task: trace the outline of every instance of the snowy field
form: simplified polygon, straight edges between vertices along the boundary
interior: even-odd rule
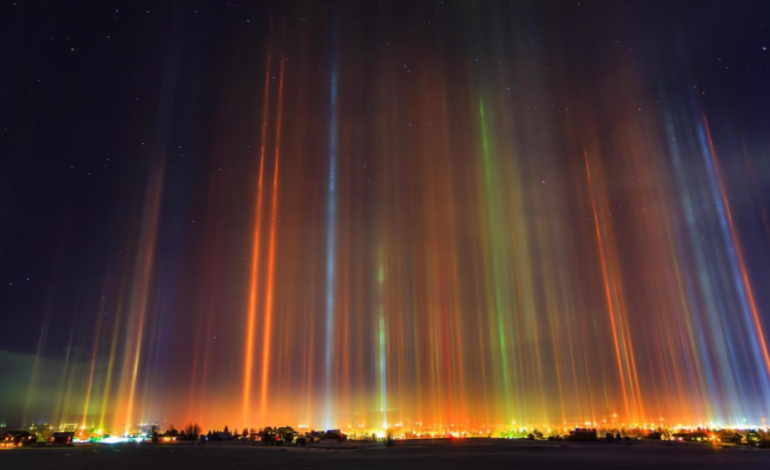
[[[433,441],[399,441],[395,447],[388,448],[381,444],[314,445],[307,447],[281,447],[245,446],[234,442],[203,445],[183,443],[153,444],[87,445],[67,448],[15,449],[0,451],[0,469],[112,470],[179,469],[189,470],[268,469],[444,469],[551,469],[568,470],[635,469],[656,470],[753,469],[770,468],[770,450],[724,447],[718,449],[707,444],[681,443],[668,444],[658,441],[635,441],[630,445],[626,443],[577,443],[517,441],[490,439],[468,439],[460,441],[439,440]]]

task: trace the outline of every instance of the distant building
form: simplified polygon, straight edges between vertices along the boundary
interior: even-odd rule
[[[330,429],[332,430],[327,430],[323,438],[333,440],[337,440],[341,442],[347,440],[347,435],[340,430],[338,429]]]
[[[54,432],[52,440],[52,444],[57,445],[68,445],[73,443],[75,432]]]
[[[742,443],[744,436],[736,432],[732,431],[723,431],[718,435],[719,441],[726,443],[730,443],[738,445]]]
[[[658,431],[653,431],[643,437],[646,439],[651,440],[661,440],[664,434]]]
[[[24,445],[28,445],[36,443],[37,439],[37,436],[27,431],[19,430],[9,430],[0,435],[0,446],[5,447],[18,447]]]
[[[706,433],[702,432],[687,432],[683,433],[675,433],[672,437],[676,440],[687,442],[704,442],[709,441],[709,437]]]
[[[565,440],[570,441],[597,441],[597,433],[596,429],[576,428],[574,430],[570,431],[568,436],[565,437]]]

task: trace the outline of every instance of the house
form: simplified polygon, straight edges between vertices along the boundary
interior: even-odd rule
[[[37,439],[37,436],[27,431],[19,430],[9,430],[0,435],[0,447],[19,447],[23,445],[30,445],[36,443]]]
[[[739,445],[742,443],[744,436],[736,432],[732,431],[723,431],[718,434],[718,438],[721,442],[734,444]]]
[[[292,427],[288,426],[284,426],[277,429],[277,433],[283,441],[288,443],[292,443],[297,435],[297,433]]]
[[[69,445],[73,443],[75,432],[55,432],[51,441],[52,444],[57,445]]]
[[[702,432],[684,432],[682,433],[677,433],[672,436],[674,440],[682,441],[687,442],[705,442],[709,441],[709,437],[706,433]]]
[[[340,430],[338,429],[330,429],[332,430],[327,430],[323,438],[323,439],[336,440],[340,442],[347,440],[347,435]]]
[[[597,441],[597,433],[596,429],[576,428],[574,430],[570,431],[569,435],[565,437],[565,441]]]
[[[756,445],[760,444],[762,440],[762,436],[755,430],[749,430],[746,434],[745,438],[746,444],[751,445]]]

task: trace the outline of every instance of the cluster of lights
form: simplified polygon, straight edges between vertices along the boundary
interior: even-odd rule
[[[575,427],[584,427],[596,429],[601,436],[605,430],[628,429],[631,435],[645,435],[649,432],[662,431],[666,427],[663,423],[664,418],[659,418],[660,422],[636,423],[619,423],[617,413],[606,419],[594,419],[572,422],[563,422],[562,426],[554,427],[546,425],[535,427],[531,424],[525,425],[512,421],[510,425],[498,424],[488,424],[472,425],[468,421],[460,424],[426,425],[422,422],[409,421],[393,423],[389,426],[387,422],[378,423],[381,427],[375,428],[366,422],[350,423],[347,427],[351,438],[366,436],[378,438],[414,439],[484,437],[511,438],[522,437],[532,433],[538,437],[569,434]],[[721,432],[759,430],[770,431],[763,417],[763,425],[749,425],[744,418],[743,424],[725,424],[712,422],[687,425],[678,424],[665,430],[666,438],[680,441],[711,442],[715,444],[723,441],[725,437]],[[58,430],[73,430],[76,435],[72,442],[79,444],[93,442],[112,444],[149,441],[150,434],[141,428],[149,426],[149,423],[140,423],[133,430],[127,427],[121,435],[109,431],[84,424],[60,424]],[[39,429],[55,429],[47,424],[29,426],[30,432]],[[0,441],[0,447],[15,447],[19,445],[11,440]],[[178,438],[170,436],[162,436],[159,442],[168,443],[175,442]],[[304,423],[297,425],[298,429],[306,430],[311,427]],[[611,424],[607,425],[607,419],[612,420]],[[544,430],[545,434],[537,430]]]

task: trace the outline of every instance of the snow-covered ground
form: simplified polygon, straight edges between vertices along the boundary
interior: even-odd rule
[[[604,469],[687,470],[770,468],[770,450],[725,447],[716,448],[707,444],[683,443],[668,443],[657,441],[635,441],[630,445],[626,443],[573,443],[486,439],[468,439],[455,441],[444,440],[428,441],[399,441],[395,447],[386,447],[382,444],[326,444],[307,447],[282,447],[246,446],[233,442],[202,445],[185,443],[155,444],[87,445],[77,447],[37,449],[14,449],[0,451],[0,469],[10,469],[109,470],[181,469],[185,470],[272,469],[393,469],[398,470],[421,469],[549,469],[570,470],[575,469],[598,470]]]

